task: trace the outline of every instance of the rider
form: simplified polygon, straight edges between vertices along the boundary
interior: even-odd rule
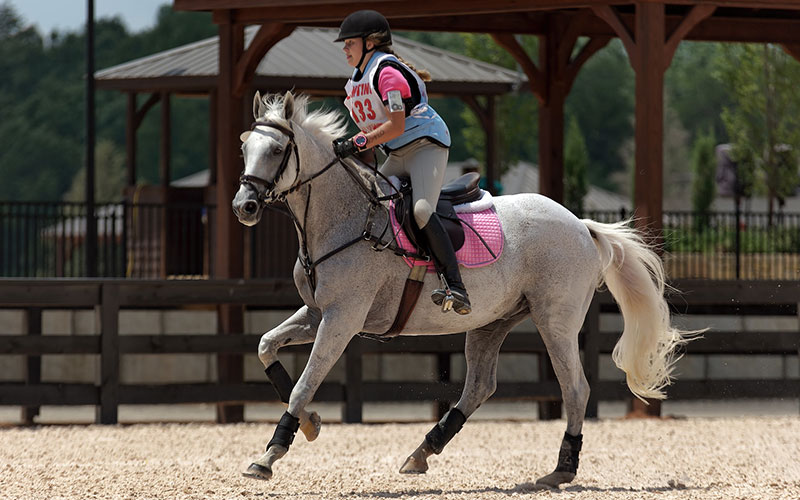
[[[441,305],[447,295],[448,286],[453,298],[453,309],[460,314],[470,314],[471,306],[460,273],[454,249],[440,218],[435,212],[444,177],[451,141],[448,129],[444,121],[428,103],[425,81],[430,81],[430,73],[418,70],[395,54],[393,50],[390,27],[384,16],[374,10],[361,10],[348,15],[341,24],[339,35],[335,42],[344,41],[344,51],[348,64],[355,68],[345,87],[346,94],[345,105],[361,132],[335,147],[338,155],[343,156],[380,145],[388,157],[380,169],[384,175],[410,176],[413,192],[413,212],[415,221],[427,239],[434,258],[445,279],[445,289],[434,289],[431,298],[437,305]]]

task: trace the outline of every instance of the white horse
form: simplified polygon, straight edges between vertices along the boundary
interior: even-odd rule
[[[427,457],[440,452],[472,413],[495,392],[498,351],[511,328],[529,316],[535,324],[545,344],[560,385],[568,422],[555,471],[536,481],[551,488],[573,480],[577,470],[585,410],[590,390],[579,359],[578,334],[596,288],[604,282],[618,303],[624,317],[625,329],[612,354],[616,365],[625,372],[629,389],[639,398],[664,399],[663,389],[670,383],[676,348],[686,341],[688,333],[672,327],[664,294],[665,278],[661,260],[626,223],[608,224],[578,219],[558,203],[536,193],[494,197],[494,204],[504,232],[504,250],[498,261],[487,267],[462,270],[474,311],[466,316],[446,312],[423,296],[400,335],[434,335],[467,332],[465,350],[467,369],[464,390],[458,402],[433,428],[400,468],[402,473],[422,473],[428,469]],[[284,200],[297,226],[301,250],[294,271],[296,285],[305,305],[282,324],[263,335],[257,352],[288,411],[282,417],[264,455],[252,464],[244,475],[269,480],[274,462],[285,455],[299,427],[310,441],[317,437],[321,420],[305,410],[326,375],[354,336],[362,332],[381,335],[393,324],[409,266],[392,252],[375,252],[361,236],[372,208],[374,227],[382,228],[388,215],[367,188],[375,185],[378,195],[389,192],[388,185],[354,159],[338,161],[332,152],[331,141],[346,134],[344,121],[337,112],[307,110],[307,97],[291,95],[263,97],[255,93],[253,131],[242,134],[245,169],[232,205],[240,222],[249,226],[258,223],[264,205],[277,199]],[[277,352],[283,346],[314,342],[307,365],[295,385],[278,361]],[[425,277],[425,290],[433,290],[437,284],[435,273]]]

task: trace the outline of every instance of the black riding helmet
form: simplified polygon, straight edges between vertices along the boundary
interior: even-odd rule
[[[338,38],[333,42],[340,42],[349,38],[365,38],[370,34],[382,32],[387,32],[388,36],[388,42],[391,43],[391,34],[389,24],[385,17],[377,11],[371,10],[359,10],[348,15],[341,24]]]

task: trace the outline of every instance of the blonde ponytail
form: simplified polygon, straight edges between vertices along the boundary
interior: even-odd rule
[[[374,45],[374,49],[394,56],[401,62],[407,66],[413,71],[425,82],[431,81],[431,75],[429,71],[417,69],[414,65],[406,61],[394,52],[388,32],[382,32],[378,33],[374,33],[367,36],[366,41],[371,41]]]

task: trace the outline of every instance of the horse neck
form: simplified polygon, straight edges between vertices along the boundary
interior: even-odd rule
[[[305,231],[311,258],[315,259],[358,236],[364,229],[369,203],[353,178],[345,171],[343,166],[336,163],[324,173],[296,191],[287,196],[286,202]],[[306,179],[318,172],[328,164],[334,157],[330,147],[324,148],[312,135],[304,133],[302,138],[298,135],[298,148],[301,164],[301,179]]]

